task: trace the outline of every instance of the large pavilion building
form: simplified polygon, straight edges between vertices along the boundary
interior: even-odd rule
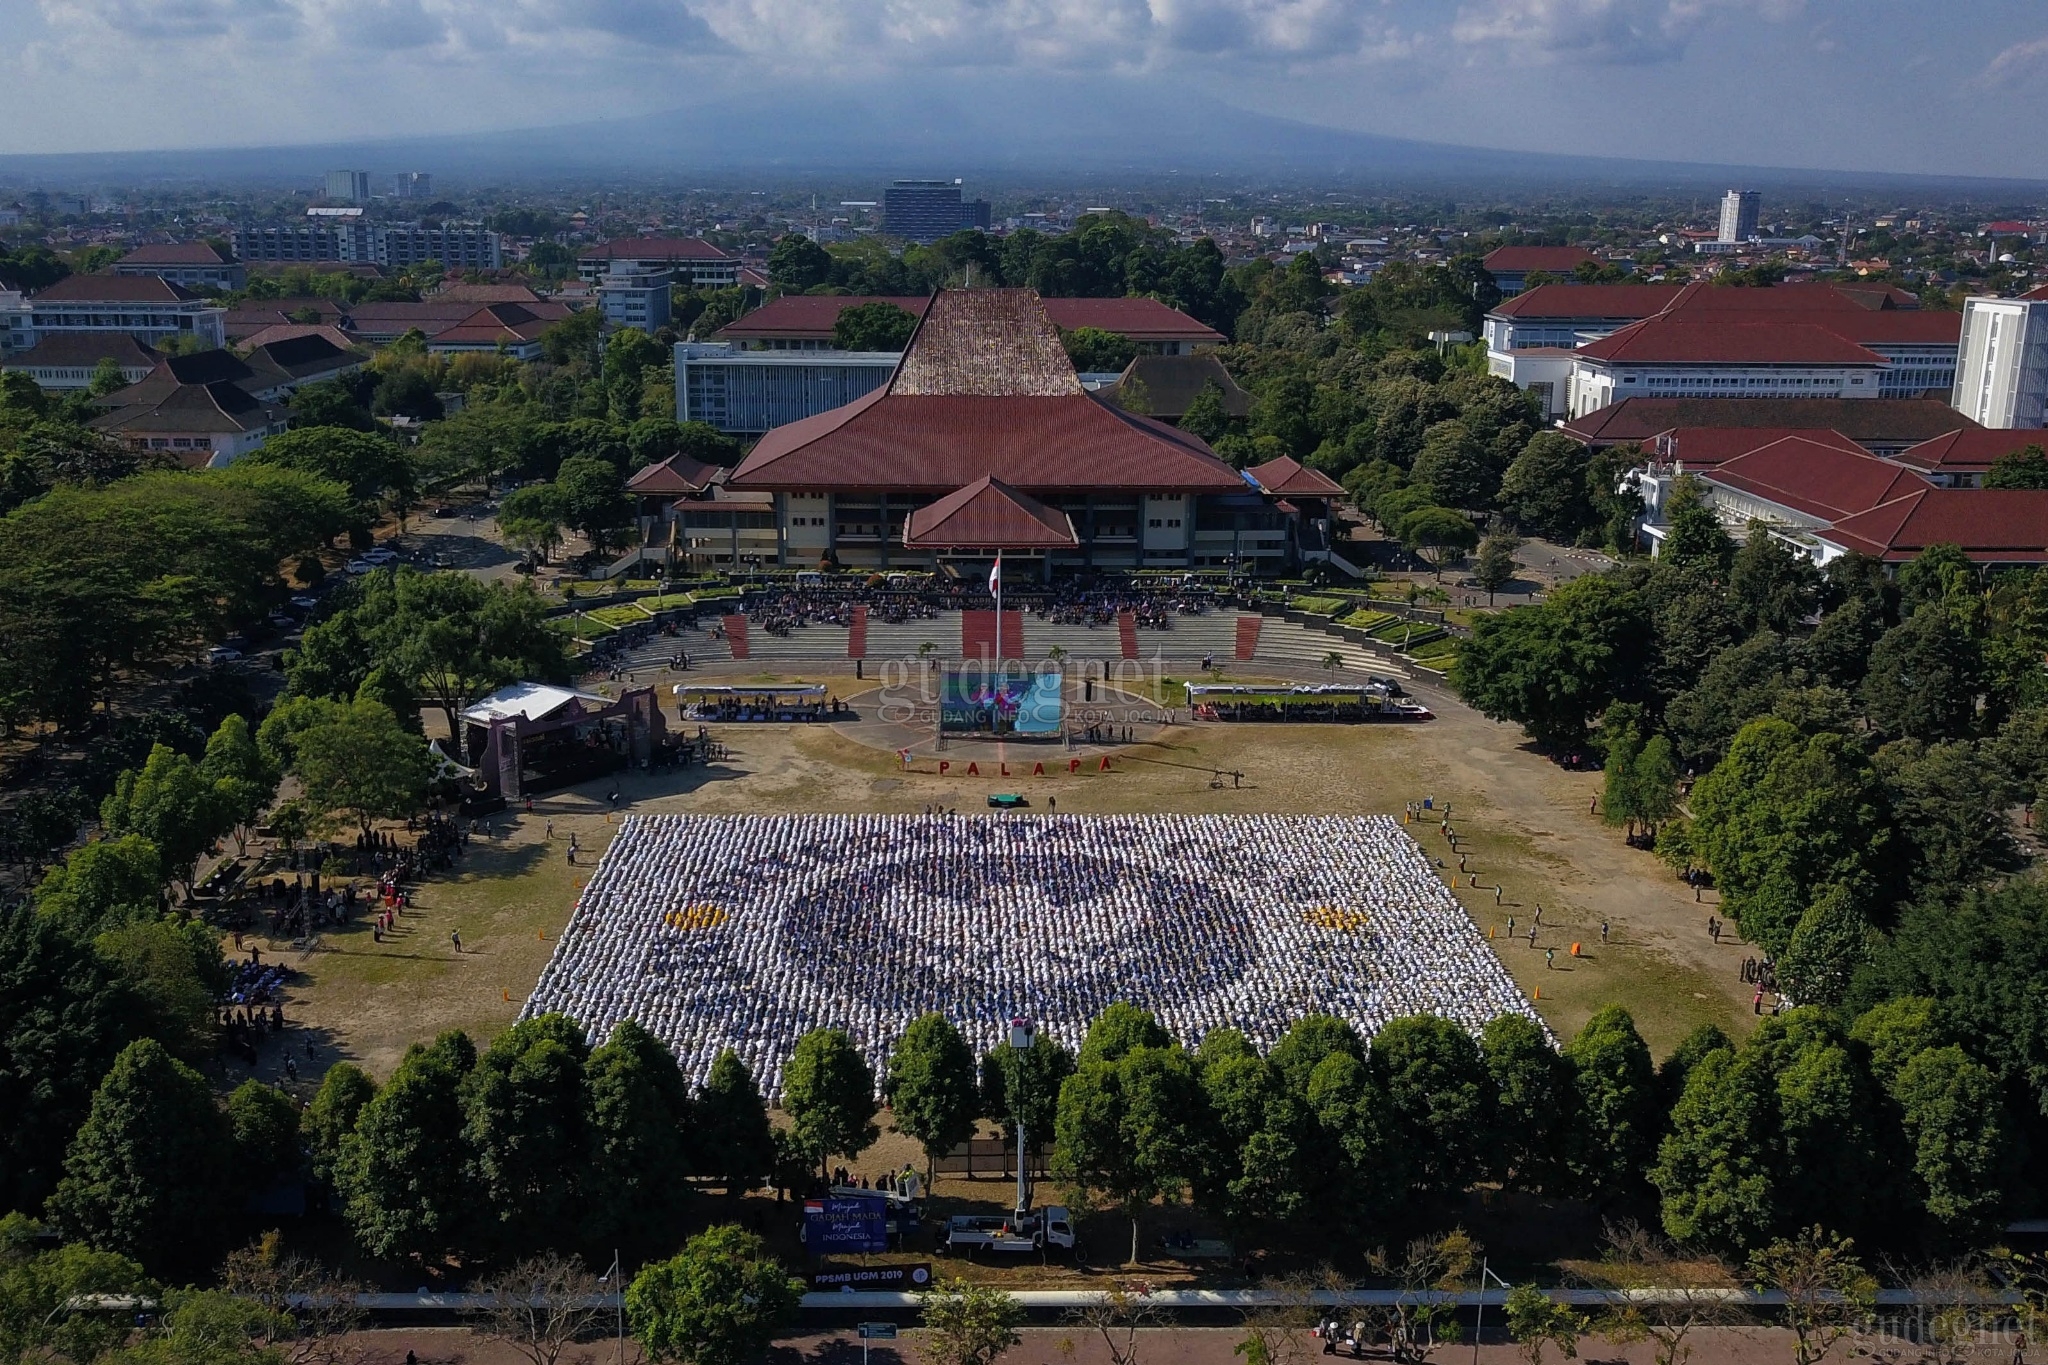
[[[1275,572],[1298,556],[1297,505],[1221,460],[1199,437],[1122,408],[1084,390],[1037,293],[1022,288],[947,291],[934,297],[888,383],[852,402],[769,431],[722,486],[726,496],[760,495],[773,507],[747,539],[759,562],[807,567],[934,568],[958,560],[986,561],[1000,544],[1012,581],[1064,571],[1209,568]],[[693,507],[678,505],[687,538]]]

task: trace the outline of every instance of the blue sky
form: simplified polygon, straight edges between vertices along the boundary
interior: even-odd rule
[[[2048,178],[2048,5],[2036,0],[1155,0],[0,0],[0,152],[20,153],[289,143],[532,126],[641,113],[708,100],[774,103],[778,91],[895,86],[937,74],[1026,95],[1034,78],[1161,93],[1188,89],[1240,107],[1361,131],[1513,149],[1789,166]]]

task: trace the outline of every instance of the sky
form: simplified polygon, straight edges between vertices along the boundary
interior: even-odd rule
[[[775,102],[779,92],[913,88],[923,79],[1005,90],[1027,99],[1034,80],[1070,90],[1192,92],[1232,106],[1362,132],[1516,150],[1823,169],[2048,178],[2048,5],[2038,0],[1183,0],[0,0],[0,154],[296,144],[563,124],[714,102]]]

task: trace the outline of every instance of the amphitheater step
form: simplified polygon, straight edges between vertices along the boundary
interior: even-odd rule
[[[1139,656],[1135,612],[1123,611],[1118,613],[1117,621],[1121,651],[1121,657],[1127,660],[1137,660]]]
[[[997,657],[997,614],[992,610],[975,610],[961,612],[961,658],[991,660]],[[1000,642],[1002,657],[1012,659],[1025,658],[1024,613],[1006,610],[1002,614]]]
[[[722,617],[730,646],[732,658],[736,660],[747,660],[750,656],[747,623],[745,615],[733,614]]]
[[[860,660],[867,658],[867,630],[868,608],[864,605],[859,605],[854,608],[852,624],[849,631],[847,652],[848,658]]]
[[[1237,618],[1234,658],[1239,661],[1248,661],[1256,657],[1263,617],[1252,613],[1247,613]]]

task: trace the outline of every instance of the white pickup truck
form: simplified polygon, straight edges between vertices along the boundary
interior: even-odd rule
[[[1007,1255],[1054,1249],[1073,1251],[1076,1242],[1071,1214],[1064,1206],[1050,1206],[1023,1217],[957,1216],[950,1218],[940,1250],[945,1252],[971,1255],[977,1251],[989,1251]]]

